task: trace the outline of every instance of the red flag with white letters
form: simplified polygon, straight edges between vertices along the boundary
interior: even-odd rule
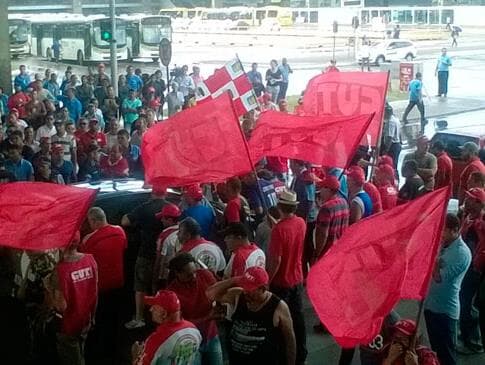
[[[303,111],[304,115],[311,116],[333,115],[334,116],[351,116],[375,113],[374,117],[364,137],[363,144],[369,143],[372,146],[376,146],[382,126],[384,104],[387,92],[388,80],[388,72],[328,72],[318,75],[310,80],[303,97]]]

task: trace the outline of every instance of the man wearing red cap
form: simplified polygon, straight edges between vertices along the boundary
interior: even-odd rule
[[[349,223],[351,224],[355,223],[361,219],[367,217],[371,215],[373,210],[372,201],[369,195],[364,189],[365,177],[363,169],[359,167],[360,168],[353,168],[348,171],[347,176],[349,192],[350,214]]]
[[[64,160],[64,147],[59,144],[53,144],[51,151],[51,169],[54,175],[61,175],[63,179],[65,184],[69,184],[75,182],[77,178],[75,172],[74,167],[71,161]]]
[[[319,188],[319,199],[321,203],[319,212],[317,217],[317,221],[315,235],[315,243],[314,262],[324,255],[337,239],[339,239],[348,226],[350,213],[347,201],[338,194],[340,188],[340,184],[337,178],[332,175],[328,175],[322,182],[317,184],[317,188]]]
[[[374,181],[377,187],[381,197],[382,207],[384,211],[385,211],[394,207],[397,205],[398,192],[395,186],[395,173],[391,165],[381,164],[376,168],[375,173]]]
[[[61,325],[57,335],[57,348],[60,365],[84,365],[84,344],[95,315],[98,294],[97,283],[97,266],[94,257],[89,254],[84,254],[77,251],[80,241],[80,235],[78,231],[62,254],[62,258],[50,279],[51,283],[54,307],[62,316]]]
[[[175,204],[169,203],[164,206],[160,212],[156,214],[156,218],[160,220],[164,229],[160,234],[157,241],[157,255],[154,266],[154,280],[153,287],[156,288],[160,282],[164,286],[168,278],[168,265],[170,261],[182,248],[177,236],[179,227],[178,224],[181,214],[182,214],[179,208]]]
[[[467,164],[460,176],[458,191],[458,195],[459,203],[461,204],[465,197],[465,192],[467,188],[467,183],[470,175],[474,172],[478,171],[485,174],[485,166],[478,157],[479,149],[478,145],[472,142],[468,142],[464,144],[462,152],[462,158]]]
[[[173,291],[161,290],[154,296],[145,296],[145,304],[149,305],[152,319],[158,326],[154,333],[151,334],[143,344],[135,342],[132,348],[133,365],[169,364],[172,365],[178,365],[195,364],[198,358],[198,352],[201,341],[201,337],[200,333],[192,323],[182,319],[179,300],[177,296]]]
[[[296,343],[290,311],[286,303],[268,290],[269,276],[262,267],[251,267],[245,271],[244,275],[226,280],[215,284],[205,292],[210,300],[215,300],[229,305],[232,324],[229,336],[229,361],[231,365],[263,364],[268,365],[293,365],[301,362],[296,362]]]
[[[199,184],[193,184],[184,189],[183,196],[183,200],[187,206],[183,211],[182,215],[182,219],[190,217],[197,221],[201,228],[203,237],[212,237],[215,223],[215,214],[213,209],[209,202],[205,200],[202,189]]]
[[[445,145],[441,141],[437,141],[432,144],[431,152],[436,156],[437,160],[437,172],[435,178],[435,189],[449,186],[453,186],[453,162],[445,150]]]
[[[19,85],[15,85],[14,88],[15,93],[9,97],[7,104],[8,108],[11,112],[16,112],[17,117],[24,119],[27,115],[25,108],[27,104],[30,100],[29,94],[24,93]]]
[[[422,136],[417,139],[416,144],[416,151],[406,154],[403,161],[403,165],[407,160],[412,160],[416,161],[418,169],[417,170],[417,174],[424,180],[425,191],[433,191],[435,183],[435,177],[437,170],[437,160],[435,156],[428,151],[429,147],[429,141],[426,136]]]
[[[87,352],[95,358],[104,358],[103,356],[111,356],[115,353],[118,323],[120,316],[121,293],[124,283],[124,256],[127,245],[127,239],[124,230],[119,226],[108,224],[105,213],[100,207],[92,207],[88,212],[87,219],[92,232],[85,236],[81,245],[79,251],[93,255],[98,267],[98,287],[99,293],[98,306],[96,312],[96,327],[90,332],[88,341]]]
[[[368,194],[371,199],[373,209],[372,210],[372,214],[377,214],[383,211],[381,196],[378,189],[374,183],[370,181],[365,181],[363,187],[364,191]],[[361,169],[360,165],[355,167]]]
[[[90,119],[89,124],[88,131],[84,133],[80,136],[80,140],[79,142],[81,151],[86,151],[89,147],[93,143],[97,144],[100,148],[104,148],[107,144],[105,134],[100,131],[100,127],[97,119]]]

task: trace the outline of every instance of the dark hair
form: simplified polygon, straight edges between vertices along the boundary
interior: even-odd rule
[[[445,227],[453,231],[457,231],[460,229],[461,225],[460,219],[454,214],[450,213],[449,212],[446,216]]]
[[[13,136],[17,136],[21,138],[22,140],[24,137],[24,135],[22,131],[17,129],[17,130],[12,131],[9,136],[9,137]]]
[[[470,174],[470,179],[475,182],[477,182],[483,185],[485,185],[485,174],[479,171],[475,171]]]
[[[276,219],[280,219],[281,215],[280,212],[276,206],[271,206],[273,207],[269,207],[268,212],[268,214],[272,216],[272,217]]]
[[[402,166],[403,171],[405,169],[412,171],[411,172],[417,173],[418,167],[417,161],[413,160],[407,160],[409,161],[405,161],[403,167]]]
[[[198,222],[194,219],[190,217],[187,217],[179,223],[179,229],[183,228],[187,234],[188,233],[192,238],[196,236],[201,235],[201,228]]]
[[[21,152],[21,148],[19,146],[11,144],[10,143],[7,147],[7,151],[15,150],[19,151],[19,153]]]
[[[444,151],[445,147],[443,143],[444,142],[437,140],[439,141],[435,141],[432,146],[432,149],[439,151]]]
[[[190,253],[186,252],[180,252],[174,257],[169,261],[169,272],[174,273],[182,271],[184,267],[188,264],[192,263],[196,263],[195,259]]]
[[[247,239],[249,237],[249,233],[248,230],[245,225],[239,222],[235,223],[230,223],[223,232],[224,236],[224,237],[229,236],[233,236],[238,237],[243,239]]]
[[[117,132],[117,136],[123,136],[127,138],[131,137],[130,136],[129,132],[125,129],[122,129]]]
[[[296,212],[297,206],[298,205],[280,204],[279,202],[278,206],[279,210],[285,214],[291,214]]]
[[[228,180],[226,184],[227,188],[233,191],[241,192],[242,188],[242,185],[240,179],[236,177],[233,177]]]
[[[417,72],[416,74],[416,78],[422,77],[422,73],[421,72]]]

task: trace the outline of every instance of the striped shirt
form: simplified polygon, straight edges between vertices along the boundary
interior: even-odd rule
[[[64,160],[67,161],[71,161],[71,150],[75,149],[77,146],[76,140],[74,136],[66,133],[61,137],[56,134],[51,137],[51,140],[53,144],[59,144],[63,146],[64,152]]]
[[[349,206],[346,200],[339,196],[334,196],[334,197],[323,203],[319,211],[317,219],[317,224],[321,226],[328,227],[328,232],[327,243],[328,247],[341,237],[343,233],[348,226],[350,213]]]

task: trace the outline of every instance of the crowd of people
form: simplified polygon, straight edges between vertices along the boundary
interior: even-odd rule
[[[29,264],[25,272],[19,271],[21,252],[1,247],[2,273],[2,327],[10,331],[8,343],[16,363],[83,364],[118,363],[121,313],[124,303],[133,303],[130,320],[123,324],[124,332],[156,327],[148,337],[131,344],[131,364],[156,364],[305,364],[308,355],[303,300],[306,275],[313,264],[333,249],[349,225],[410,201],[439,188],[453,185],[453,163],[441,141],[431,144],[425,136],[418,137],[416,151],[405,154],[400,175],[397,170],[401,146],[400,122],[386,105],[381,156],[375,156],[364,146],[360,147],[347,170],[278,157],[268,157],[258,162],[253,173],[230,178],[225,183],[184,186],[179,201],[173,202],[164,189],[153,186],[150,199],[123,216],[118,225],[112,225],[101,207],[92,207],[87,214],[88,234],[78,234],[65,249],[46,252],[27,252]],[[163,104],[167,102],[169,115],[193,105],[198,83],[202,79],[196,66],[190,76],[186,66],[174,77],[169,93],[159,71],[150,76],[130,66],[118,81],[118,96],[114,91],[101,63],[96,71],[79,78],[68,69],[60,86],[51,70],[31,80],[23,65],[14,80],[15,94],[0,97],[2,120],[0,151],[0,182],[35,181],[63,184],[105,178],[143,177],[143,166],[140,145],[144,131],[161,121]],[[425,306],[425,317],[431,350],[415,339],[418,329],[412,320],[399,318],[398,312],[390,312],[374,342],[360,348],[361,364],[456,364],[458,324],[466,352],[483,352],[485,333],[485,277],[485,166],[478,156],[480,147],[469,141],[461,152],[466,165],[455,188],[460,203],[460,215],[448,214],[443,232],[442,245]],[[261,100],[260,108],[242,117],[242,128],[248,140],[257,122],[259,112],[270,109],[289,112],[285,98],[291,68],[285,58],[280,65],[274,59],[265,76],[266,86],[254,63],[248,76]],[[133,263],[125,259],[131,234],[139,246]],[[351,364],[355,349],[341,349],[340,364]],[[327,333],[323,323],[314,323],[315,332]],[[128,287],[126,272],[133,272],[133,285]]]

